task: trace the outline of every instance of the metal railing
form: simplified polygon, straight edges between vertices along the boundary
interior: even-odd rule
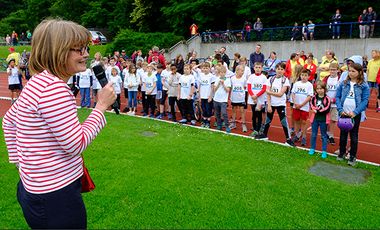
[[[247,39],[247,33],[243,30],[212,31],[208,30],[204,32],[200,35],[203,43],[228,43],[248,41],[282,41],[291,40],[293,34],[292,30],[295,26],[288,26],[286,27],[282,27],[264,28],[261,32],[261,39],[253,29],[251,30],[249,39]],[[314,35],[314,40],[332,39],[334,26],[339,26],[340,31],[339,35],[341,39],[355,38],[359,38],[359,22],[344,22],[336,25],[328,24],[315,24]],[[375,28],[373,37],[380,37],[380,20],[375,21]],[[302,26],[298,26],[298,32],[295,40],[302,40]]]

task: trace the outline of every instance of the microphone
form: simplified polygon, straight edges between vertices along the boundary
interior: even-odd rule
[[[102,66],[100,65],[94,65],[92,69],[97,79],[102,87],[102,88],[109,83],[108,82],[108,81],[104,70]],[[112,106],[112,107],[117,115],[119,115],[119,110],[118,108],[119,106],[117,101],[116,100]]]

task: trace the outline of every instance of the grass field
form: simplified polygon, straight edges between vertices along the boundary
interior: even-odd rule
[[[359,164],[358,167],[369,170],[372,174],[367,183],[360,185],[351,185],[310,174],[307,169],[321,159],[319,155],[311,157],[304,151],[230,135],[147,119],[107,114],[108,123],[106,127],[84,153],[86,164],[97,186],[95,191],[83,195],[87,209],[89,228],[111,229],[120,228],[239,228],[380,228],[380,172],[378,167]],[[0,201],[0,229],[9,228],[23,228],[27,227],[16,199],[16,186],[18,176],[14,166],[8,164],[4,141],[0,140],[2,152],[0,159],[0,192],[3,197]],[[147,137],[142,135],[143,131],[155,132],[157,136]],[[79,111],[82,120],[89,114],[89,110]],[[335,164],[339,164],[330,156],[326,161]]]

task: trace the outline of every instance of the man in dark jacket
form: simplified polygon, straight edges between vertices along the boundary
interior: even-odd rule
[[[264,63],[265,59],[264,60],[264,56],[261,52],[261,45],[259,44],[257,44],[255,50],[255,52],[250,54],[250,65],[251,73],[254,73],[254,64],[255,62],[259,62]]]
[[[220,53],[223,61],[224,62],[226,63],[228,68],[229,68],[230,62],[230,60],[227,54],[225,53],[226,49],[227,48],[223,47],[220,49]]]
[[[375,27],[375,23],[377,16],[375,10],[374,12],[372,7],[368,7],[367,21],[368,23],[370,32],[369,33],[369,37],[373,37]]]

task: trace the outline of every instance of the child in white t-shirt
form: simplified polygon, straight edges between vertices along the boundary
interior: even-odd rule
[[[10,59],[8,63],[7,73],[8,75],[8,87],[11,92],[11,104],[13,104],[17,99],[18,98],[21,87],[19,77],[19,70],[16,66],[15,63],[15,59]]]
[[[263,64],[257,61],[254,65],[254,69],[255,73],[250,76],[247,82],[247,88],[249,96],[248,97],[248,104],[251,105],[252,113],[252,119],[253,131],[251,134],[252,137],[259,135],[262,126],[262,122],[265,117],[266,90],[267,88],[266,84],[267,80],[266,75],[262,74]]]
[[[180,102],[181,109],[182,115],[182,119],[178,122],[182,123],[186,123],[188,121],[186,116],[190,116],[190,121],[192,125],[195,125],[196,123],[193,106],[193,96],[195,89],[195,79],[193,75],[191,73],[191,68],[189,64],[185,64],[184,67],[184,73],[179,79],[178,94],[178,98]]]
[[[214,98],[213,96],[215,114],[217,121],[217,128],[218,130],[222,130],[222,117],[223,117],[225,124],[227,133],[230,133],[230,130],[228,122],[227,106],[228,102],[228,98],[231,87],[231,82],[230,78],[226,78],[226,74],[227,70],[223,65],[217,65],[216,70],[216,79],[214,85]]]
[[[137,107],[137,97],[138,87],[140,83],[140,81],[139,77],[136,73],[136,67],[132,64],[130,64],[130,65],[124,79],[124,88],[127,89],[128,95],[128,102],[129,110],[128,114],[133,115],[135,115]]]
[[[168,115],[168,118],[175,122],[176,120],[176,112],[175,107],[176,103],[178,108],[179,107],[178,104],[177,95],[178,97],[178,87],[179,79],[181,75],[178,72],[177,74],[177,69],[175,64],[171,64],[170,69],[171,69],[171,73],[167,79],[167,80],[165,83],[165,84],[168,89],[168,97],[170,109],[170,115]]]
[[[286,139],[286,143],[291,146],[295,146],[290,137],[288,124],[286,114],[286,90],[290,87],[289,80],[284,76],[286,64],[284,63],[278,63],[276,66],[276,75],[268,79],[266,83],[267,103],[267,116],[264,128],[263,134],[260,134],[254,138],[259,139],[264,139],[262,140],[268,139],[267,135],[270,127],[270,123],[272,122],[275,110],[278,113],[280,121],[281,122]]]
[[[92,72],[88,67],[84,72],[80,72],[79,75],[78,81],[77,83],[79,87],[81,98],[81,107],[85,107],[90,108],[91,104],[90,90],[92,85]]]
[[[111,69],[110,83],[111,82],[113,82],[113,85],[116,96],[117,94],[117,97],[116,101],[118,102],[118,108],[120,111],[120,97],[122,86],[122,80],[117,69],[119,68],[116,66]]]
[[[232,120],[230,125],[230,129],[235,129],[236,127],[236,116],[237,110],[240,110],[240,112],[242,119],[242,130],[243,132],[247,132],[246,122],[245,115],[245,111],[244,107],[246,103],[245,98],[246,80],[243,75],[244,73],[244,66],[240,65],[238,65],[235,72],[235,76],[231,77],[231,94],[232,116]]]
[[[155,102],[156,98],[157,90],[156,84],[157,80],[155,73],[153,72],[154,68],[152,64],[147,65],[147,73],[144,74],[142,79],[144,90],[145,88],[145,94],[146,98],[147,108],[150,109],[150,117],[153,118],[155,117],[155,108],[156,110]],[[145,111],[148,113],[144,113],[145,117],[148,114],[149,110]]]
[[[143,109],[143,115],[145,115],[145,117],[148,113],[148,109],[146,97],[146,92],[145,87],[142,81],[145,74],[146,74],[147,70],[148,63],[147,62],[143,62],[142,64],[141,62],[141,68],[138,68],[136,72],[136,74],[140,80],[140,84],[141,100],[142,105]]]
[[[211,71],[211,67],[210,63],[206,62],[201,64],[202,71],[199,75],[199,80],[198,78],[199,86],[198,84],[199,90],[199,95],[200,93],[199,99],[201,102],[202,113],[203,121],[203,126],[207,128],[210,128],[210,120],[212,115],[213,99],[213,85],[216,79],[214,75],[209,71]]]
[[[328,129],[327,131],[329,143],[332,145],[335,145],[334,133],[335,129],[338,119],[338,113],[336,103],[336,94],[337,88],[339,84],[339,78],[338,73],[339,67],[338,63],[332,63],[329,65],[330,75],[324,78],[325,84],[326,82],[327,93],[326,93],[328,97],[329,97],[331,101],[330,116],[330,122],[328,125]]]
[[[306,141],[307,121],[309,117],[309,111],[310,109],[309,102],[312,97],[314,93],[313,86],[308,80],[310,74],[310,70],[304,68],[301,72],[301,80],[294,83],[291,94],[292,99],[293,103],[293,111],[294,129],[297,130],[301,129],[301,133],[296,133],[292,140],[294,142],[298,141],[302,135],[301,145],[306,147]]]

